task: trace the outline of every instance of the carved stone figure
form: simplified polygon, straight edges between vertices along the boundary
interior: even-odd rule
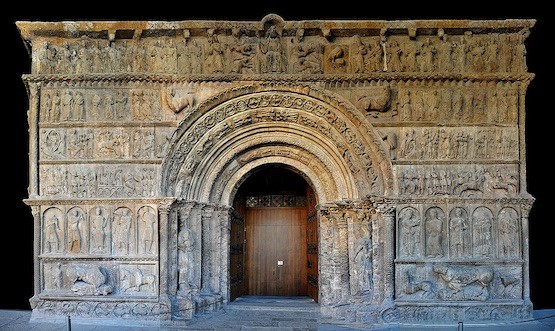
[[[265,32],[264,38],[260,40],[260,45],[259,45],[262,56],[260,61],[261,65],[261,73],[280,73],[285,71],[285,64],[283,58],[283,48],[281,42],[281,37],[275,24],[271,24]]]
[[[484,301],[488,299],[490,295],[489,287],[494,275],[493,270],[489,267],[482,266],[478,267],[449,266],[445,264],[434,264],[433,271],[438,274],[440,280],[445,284],[445,288],[439,290],[439,297],[443,300],[475,300]]]
[[[113,250],[115,254],[121,254],[126,255],[130,254],[130,249],[132,237],[131,228],[132,230],[132,221],[133,217],[130,210],[127,208],[121,208],[115,212],[114,220],[114,224],[112,226],[112,238],[114,246]]]
[[[154,254],[156,251],[156,244],[157,222],[157,218],[152,208],[148,207],[142,207],[139,213],[140,221],[140,237],[142,248],[142,252],[146,254]]]
[[[518,220],[517,213],[514,209],[510,208],[504,208],[499,214],[498,219],[499,239],[499,243],[500,255],[504,257],[518,257],[518,250],[517,248],[519,243],[518,236]]]
[[[68,251],[74,253],[80,253],[82,249],[83,241],[83,230],[85,218],[82,212],[78,208],[74,208],[69,212],[68,219]]]
[[[459,207],[452,210],[452,215],[449,221],[450,247],[450,255],[453,257],[466,257],[467,249],[469,244],[468,240],[469,226],[465,210]]]
[[[443,220],[440,214],[441,211],[437,208],[431,208],[428,212],[428,218],[426,221],[426,252],[427,256],[434,257],[438,257],[443,256]]]
[[[61,246],[61,239],[60,241],[61,231],[60,220],[56,214],[57,213],[52,213],[52,217],[45,219],[45,251],[49,253],[56,253],[61,252],[62,247]]]
[[[140,292],[153,293],[155,289],[156,285],[156,278],[154,274],[145,273],[142,269],[138,268],[120,268],[120,291],[125,293],[134,292]]]
[[[401,232],[401,253],[406,256],[416,256],[420,254],[419,246],[420,247],[421,236],[420,232],[421,226],[420,218],[418,216],[416,212],[413,208],[406,208],[401,211],[399,218],[400,218]]]
[[[477,209],[473,214],[473,219],[474,243],[473,241],[474,253],[475,255],[481,257],[491,257],[493,252],[492,251],[493,247],[492,222],[492,218],[491,211],[482,207]]]
[[[179,264],[178,287],[179,292],[185,294],[196,290],[194,280],[194,258],[195,240],[192,232],[183,223],[178,235],[178,252]]]
[[[90,228],[91,237],[90,244],[92,253],[106,253],[108,245],[109,233],[109,222],[108,218],[105,214],[105,211],[101,207],[97,207],[94,213],[91,217],[91,230]]]

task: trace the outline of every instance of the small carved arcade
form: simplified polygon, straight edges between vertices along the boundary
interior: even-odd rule
[[[317,255],[318,273],[309,272],[308,285],[314,287],[322,313],[354,323],[370,323],[414,321],[524,319],[531,317],[528,241],[528,215],[534,200],[526,191],[524,122],[526,90],[534,75],[527,72],[525,42],[534,20],[286,21],[273,13],[258,21],[92,22],[16,22],[22,37],[31,54],[31,72],[23,75],[29,97],[29,204],[34,217],[35,287],[31,301],[34,319],[73,314],[84,318],[151,320],[156,323],[188,318],[223,307],[240,294],[244,281],[243,265],[244,215],[232,207],[237,188],[257,168],[266,164],[280,164],[303,175],[315,193],[309,220],[316,230],[308,246],[308,254]],[[269,196],[248,199],[251,208],[268,203],[306,205],[305,197]]]

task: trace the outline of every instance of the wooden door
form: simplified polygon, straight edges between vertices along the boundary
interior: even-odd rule
[[[234,209],[232,209],[230,214],[231,218],[230,241],[230,301],[232,301],[244,294],[245,285],[244,280],[244,253],[245,225],[244,218]]]
[[[308,215],[307,222],[307,280],[308,282],[307,287],[308,296],[312,298],[316,302],[318,302],[318,255],[318,231],[317,210],[313,209]]]
[[[265,207],[263,208],[247,208],[246,215],[247,284],[246,291],[248,295],[269,296],[298,296],[307,295],[306,238],[306,225],[307,213],[305,207]]]

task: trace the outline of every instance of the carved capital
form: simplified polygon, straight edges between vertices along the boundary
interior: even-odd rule
[[[176,200],[175,198],[171,198],[171,199],[160,200],[158,203],[158,210],[160,214],[169,214],[170,211],[173,205]]]
[[[378,204],[376,208],[376,211],[386,217],[395,217],[396,210],[396,206],[391,204]]]
[[[41,211],[40,213],[40,207],[38,206],[31,206],[31,212],[34,218],[40,218]]]

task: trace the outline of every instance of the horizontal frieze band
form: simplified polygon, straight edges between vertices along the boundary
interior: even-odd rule
[[[113,295],[100,297],[98,296],[76,296],[59,295],[43,294],[39,294],[37,298],[41,300],[62,301],[82,301],[87,298],[87,302],[119,302],[123,301],[144,302],[158,302],[158,297],[150,295],[151,296],[127,295]]]
[[[521,299],[491,299],[485,302],[479,302],[474,300],[464,301],[445,301],[441,302],[437,301],[432,302],[428,301],[424,302],[419,302],[415,300],[408,300],[396,299],[394,303],[398,306],[421,307],[431,307],[429,308],[438,307],[475,307],[477,306],[482,307],[486,307],[499,304],[508,305],[521,306],[525,302]]]
[[[41,22],[19,21],[17,25],[20,32],[24,39],[33,39],[34,37],[53,36],[71,38],[77,38],[83,36],[111,39],[122,39],[139,38],[150,35],[163,36],[174,36],[179,32],[183,35],[194,35],[210,29],[220,30],[230,32],[234,29],[250,30],[254,32],[258,32],[264,29],[263,21],[186,20],[182,21],[105,21]],[[307,30],[320,30],[320,34],[324,36],[332,34],[346,35],[365,34],[383,35],[390,34],[423,35],[432,33],[441,28],[446,34],[460,34],[467,30],[474,30],[478,33],[487,33],[511,30],[516,31],[533,28],[536,21],[532,19],[475,20],[443,19],[429,20],[315,20],[283,21],[284,35],[290,34],[300,29]],[[283,19],[276,15],[267,15],[276,18]]]
[[[416,73],[386,72],[384,73],[352,74],[229,74],[199,74],[183,75],[161,74],[136,74],[120,73],[98,74],[77,74],[73,75],[61,74],[26,74],[22,76],[23,81],[31,83],[48,82],[73,83],[95,81],[102,82],[140,82],[163,83],[210,82],[246,82],[253,81],[276,82],[320,82],[324,83],[345,82],[361,82],[374,80],[395,81],[466,81],[470,82],[477,81],[530,81],[536,76],[532,73]]]
[[[461,197],[445,196],[423,197],[419,198],[413,197],[407,197],[391,196],[387,198],[390,204],[394,205],[413,204],[480,204],[489,205],[487,204],[513,205],[524,204],[531,205],[535,200],[532,196],[526,193],[524,193],[519,196],[492,198],[484,197],[480,198],[474,197]]]
[[[508,258],[501,259],[485,258],[487,259],[466,258],[429,258],[425,259],[419,258],[398,258],[393,261],[398,265],[403,264],[417,264],[440,263],[449,263],[453,265],[465,265],[469,266],[486,265],[492,265],[501,264],[505,265],[514,264],[518,264],[522,265],[526,262],[522,259],[506,259]]]
[[[39,123],[39,128],[75,128],[84,127],[99,128],[112,127],[116,128],[125,127],[130,127],[134,128],[139,127],[143,128],[154,127],[177,127],[178,122],[146,122],[142,121],[130,122],[79,122],[75,122],[55,123]]]
[[[400,160],[392,161],[392,165],[440,165],[438,164],[450,165],[461,164],[459,165],[470,164],[476,164],[478,160],[480,164],[520,164],[520,161],[516,160],[498,160],[474,159],[472,160]]]
[[[138,263],[142,265],[156,265],[158,262],[158,257],[148,257],[126,256],[96,256],[92,255],[86,256],[68,256],[67,254],[61,255],[54,255],[51,254],[47,255],[40,255],[39,258],[42,261],[46,262],[57,261],[92,262],[104,262],[109,261],[129,263]]]
[[[93,160],[73,159],[67,159],[65,160],[40,160],[39,163],[41,165],[54,165],[59,164],[57,165],[68,164],[74,165],[81,164],[161,164],[163,159],[130,159],[126,160],[116,159],[97,159]]]
[[[68,205],[85,205],[108,204],[114,205],[117,204],[131,204],[135,203],[140,204],[161,204],[166,205],[174,202],[176,198],[170,197],[139,198],[104,198],[70,199],[55,199],[38,196],[23,200],[27,205],[32,206]]]

